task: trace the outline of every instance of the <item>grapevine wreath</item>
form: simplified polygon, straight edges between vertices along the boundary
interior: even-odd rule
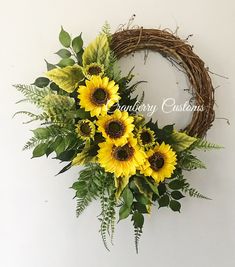
[[[77,216],[82,213],[92,200],[99,199],[101,204],[101,210],[98,217],[100,221],[100,231],[105,247],[109,249],[108,235],[112,243],[116,219],[119,221],[130,217],[133,224],[136,250],[138,253],[138,243],[143,230],[145,215],[151,213],[152,206],[169,207],[172,211],[179,212],[181,208],[180,199],[186,195],[208,199],[191,186],[185,177],[186,173],[198,168],[205,168],[204,164],[193,153],[195,149],[209,150],[221,147],[205,140],[204,136],[214,120],[214,90],[208,71],[203,62],[193,51],[187,40],[183,40],[168,30],[150,29],[125,29],[111,34],[107,23],[99,35],[87,47],[83,46],[82,35],[72,38],[62,27],[59,36],[59,40],[63,47],[56,53],[61,58],[58,64],[54,65],[47,62],[47,71],[44,77],[38,77],[32,85],[15,85],[16,89],[22,93],[25,98],[19,102],[28,101],[37,106],[41,112],[37,114],[26,111],[22,111],[15,113],[28,115],[30,120],[26,122],[39,121],[40,127],[31,131],[33,135],[23,149],[33,148],[33,157],[48,156],[53,153],[56,159],[66,163],[60,174],[75,166],[83,166],[78,179],[72,186],[77,202]],[[133,96],[133,92],[141,82],[134,83],[132,71],[123,77],[117,63],[118,59],[139,50],[150,50],[158,52],[187,75],[191,87],[194,104],[203,106],[203,110],[199,111],[195,110],[190,123],[184,130],[177,131],[172,124],[160,128],[157,122],[146,120],[144,116],[131,109],[127,110],[119,109],[123,106],[130,107],[136,103],[141,104],[143,97]]]

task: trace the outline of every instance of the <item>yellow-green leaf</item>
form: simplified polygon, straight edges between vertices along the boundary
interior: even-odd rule
[[[68,66],[63,68],[59,68],[53,69],[47,72],[46,74],[49,79],[50,79],[60,87],[60,88],[69,93],[71,93],[77,88],[78,84],[84,77],[81,67],[78,65],[74,65],[72,66]]]
[[[84,66],[88,65],[92,63],[97,63],[102,64],[106,67],[108,67],[109,63],[110,51],[109,43],[106,35],[104,34],[100,34],[95,40],[88,45],[84,51],[83,56],[83,64]]]
[[[173,149],[177,152],[183,151],[184,150],[188,148],[196,141],[197,141],[197,138],[193,137],[190,136],[183,132],[180,132],[174,131],[171,136],[174,142],[174,144],[172,144]]]
[[[122,192],[127,185],[129,181],[129,177],[116,177],[116,175],[114,179],[115,183],[115,187],[117,188],[116,191],[116,199],[120,199],[119,198]]]

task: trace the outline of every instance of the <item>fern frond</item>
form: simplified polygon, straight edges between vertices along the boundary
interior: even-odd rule
[[[185,183],[185,187],[181,190],[185,193],[188,193],[190,197],[200,198],[202,199],[211,200],[211,199],[198,192],[197,190],[191,187],[190,187],[189,183]]]
[[[47,87],[43,88],[39,88],[34,85],[28,85],[16,84],[18,85],[13,85],[15,88],[25,96],[25,99],[21,101],[28,101],[38,106],[42,105],[41,104],[41,100],[47,95],[53,93],[51,89]],[[20,101],[17,102],[20,103]]]
[[[134,231],[135,245],[136,252],[138,255],[139,249],[139,244],[140,238],[143,232],[142,229],[135,226],[134,227]]]
[[[211,143],[204,139],[199,139],[192,145],[191,149],[201,149],[205,150],[220,149],[224,148],[224,147],[217,144]]]
[[[52,122],[63,123],[71,123],[74,119],[75,114],[71,111],[76,111],[75,108],[75,102],[73,98],[66,96],[54,94],[51,94],[44,97],[41,102],[41,105],[48,117]]]
[[[133,84],[129,87],[127,88],[125,93],[131,94],[135,92],[138,86],[143,83],[146,83],[146,81],[139,81]]]
[[[28,142],[24,145],[23,150],[31,149],[38,145],[40,142],[41,141],[37,138],[35,137],[33,137],[28,140],[30,141],[26,141]]]
[[[108,36],[106,37],[110,37],[112,35],[111,32],[111,26],[110,25],[106,20],[102,28],[101,33],[105,34],[106,35]]]
[[[83,198],[78,198],[77,201],[76,213],[77,217],[79,217],[89,205],[92,200],[88,194],[87,196],[86,196]]]
[[[40,121],[45,120],[49,119],[48,118],[48,117],[46,113],[39,114],[35,114],[31,112],[27,111],[20,111],[16,112],[13,116],[13,118],[17,115],[25,115],[29,117],[30,118],[32,118],[28,121],[24,122],[24,124],[27,124],[33,121],[40,120]]]
[[[113,237],[114,237],[116,213],[115,209],[116,205],[115,190],[112,190],[112,193],[108,196],[106,198],[105,193],[105,187],[101,196],[101,206],[102,210],[99,220],[100,218],[101,224],[100,231],[101,235],[105,248],[109,251],[108,245],[107,242],[107,234],[110,236],[111,244],[113,244]]]
[[[76,190],[77,204],[77,217],[79,217],[85,209],[90,204],[92,200],[97,198],[101,193],[101,184],[100,180],[103,179],[103,174],[99,165],[95,164],[88,164],[80,173],[80,175],[78,181],[73,184],[72,189]]]
[[[101,220],[100,231],[101,235],[105,248],[109,251],[107,240],[107,234],[110,236],[111,244],[113,244],[113,240],[115,227],[116,212],[115,207],[116,209],[116,199],[115,194],[116,190],[114,184],[114,180],[112,174],[106,173],[104,173],[104,174],[101,185],[101,193],[100,197],[101,203],[101,213],[99,217],[100,222]]]
[[[185,153],[180,157],[178,162],[178,166],[184,170],[190,171],[194,169],[201,168],[206,168],[205,164],[201,161],[195,156],[189,153]]]

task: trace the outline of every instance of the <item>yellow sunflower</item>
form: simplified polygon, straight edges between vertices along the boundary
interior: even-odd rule
[[[145,148],[147,149],[151,147],[155,144],[155,141],[154,132],[148,128],[144,127],[145,128],[140,128],[138,132],[137,133],[137,139],[140,146]]]
[[[91,116],[93,116],[106,115],[109,108],[121,98],[118,94],[118,90],[119,88],[117,84],[116,85],[114,81],[109,81],[108,77],[101,78],[100,76],[92,76],[90,80],[86,80],[86,86],[80,86],[78,89],[78,93],[79,93],[78,97],[80,100],[80,106],[85,109],[85,110],[90,112]]]
[[[141,166],[140,171],[140,172],[146,176],[151,176],[155,181],[159,183],[160,182],[167,178],[170,178],[175,168],[177,161],[176,157],[176,153],[172,150],[170,145],[166,144],[164,142],[160,145],[156,145],[154,149],[152,149],[147,152],[147,159],[145,163]]]
[[[98,152],[98,161],[103,168],[108,172],[114,173],[116,177],[122,177],[120,176],[129,177],[135,174],[138,166],[143,164],[146,158],[145,152],[140,149],[137,144],[137,140],[131,137],[125,145],[121,146],[117,146],[113,144],[113,143],[109,141],[105,142],[99,144],[100,148]]]
[[[120,146],[125,144],[127,141],[127,139],[134,128],[133,122],[134,118],[130,116],[129,117],[128,112],[124,111],[122,112],[119,110],[115,110],[115,112],[111,115],[101,116],[99,117],[97,122],[96,123],[98,127],[98,131],[101,132],[104,138],[107,138],[108,141],[112,141],[116,146]]]
[[[83,72],[85,76],[89,79],[94,75],[101,76],[104,74],[104,66],[101,64],[96,63],[92,63],[88,65],[83,68]]]
[[[87,119],[83,119],[85,120],[80,120],[76,126],[76,131],[79,137],[83,140],[87,140],[94,139],[95,131],[95,127],[94,123]]]

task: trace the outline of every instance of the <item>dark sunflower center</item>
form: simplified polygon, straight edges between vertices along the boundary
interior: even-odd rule
[[[125,130],[125,126],[122,122],[117,120],[118,121],[114,121],[108,122],[106,126],[105,125],[105,130],[108,135],[112,138],[119,138],[123,135]]]
[[[91,129],[89,123],[85,122],[87,123],[82,123],[80,127],[81,132],[86,136],[89,136],[90,132],[91,134]]]
[[[134,153],[134,149],[130,146],[127,144],[121,147],[115,147],[113,153],[114,158],[120,161],[126,161],[130,159],[132,157]]]
[[[97,90],[96,88],[92,96],[92,99],[95,104],[102,105],[107,103],[108,98],[108,94],[105,89],[101,88],[97,88]]]
[[[152,138],[151,134],[147,131],[143,131],[140,136],[141,138],[141,142],[142,140],[143,145],[148,144],[152,142]]]
[[[152,169],[155,171],[157,171],[163,167],[164,163],[164,157],[159,153],[157,152],[153,154],[148,160],[150,164]]]
[[[88,73],[90,75],[99,75],[102,71],[100,67],[98,66],[91,66],[90,68],[89,66]]]

